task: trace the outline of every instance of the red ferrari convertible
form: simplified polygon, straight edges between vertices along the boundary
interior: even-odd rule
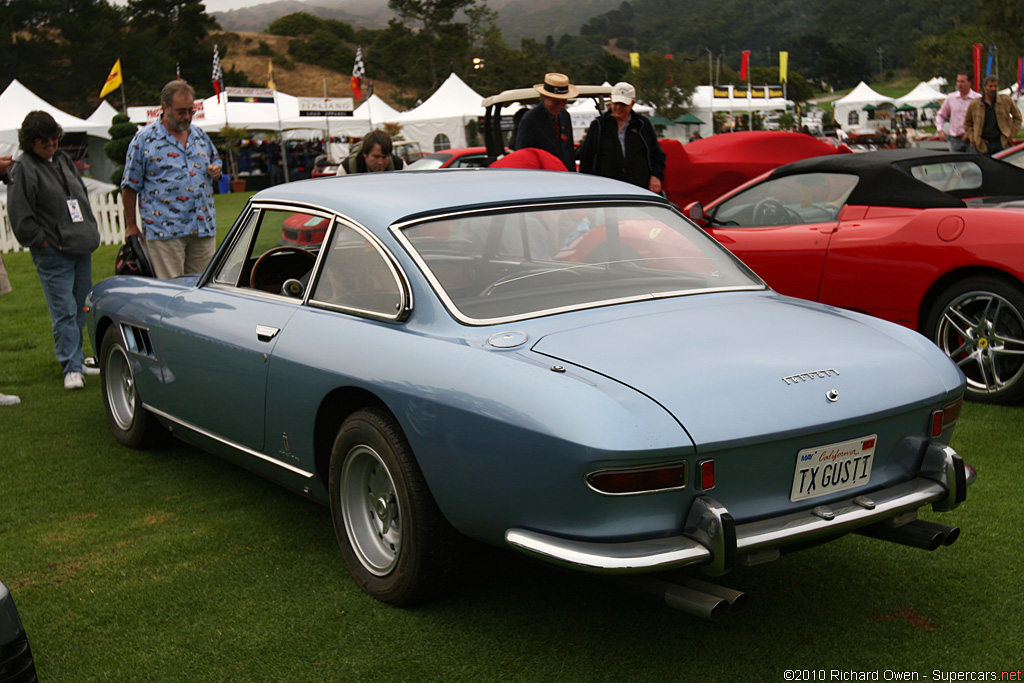
[[[854,155],[838,155],[802,160],[776,169],[703,206],[694,202],[683,211],[747,264],[778,292],[862,312],[914,328],[938,344],[959,366],[968,379],[968,396],[980,402],[1011,403],[1024,398],[1024,170],[985,156],[911,150],[890,150]],[[813,330],[807,330],[807,344],[829,344],[829,339],[817,339]]]

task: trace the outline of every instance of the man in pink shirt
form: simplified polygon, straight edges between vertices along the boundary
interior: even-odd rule
[[[940,139],[949,141],[950,152],[967,152],[971,150],[964,127],[964,121],[966,112],[971,100],[979,98],[981,94],[971,89],[971,77],[965,72],[959,72],[956,79],[957,91],[948,95],[939,110],[935,120]],[[949,133],[948,138],[943,128],[943,124],[949,120]]]

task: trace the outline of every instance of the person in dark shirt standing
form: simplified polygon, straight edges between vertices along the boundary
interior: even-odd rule
[[[529,111],[522,117],[516,138],[515,149],[536,148],[549,152],[561,160],[568,171],[575,171],[574,145],[571,118],[565,108],[567,101],[578,96],[578,89],[570,83],[566,75],[558,73],[547,73],[542,84],[533,85],[541,96],[541,103]]]
[[[592,122],[581,149],[580,168],[582,172],[621,180],[660,193],[662,189],[666,155],[658,143],[656,133],[649,119],[633,111],[636,95],[635,88],[628,83],[621,82],[612,87],[611,108]]]

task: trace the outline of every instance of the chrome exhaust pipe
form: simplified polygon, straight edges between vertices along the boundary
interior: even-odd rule
[[[903,525],[895,526],[888,521],[878,523],[857,529],[856,533],[871,537],[932,551],[943,545],[950,545],[956,541],[960,532],[959,528],[932,522],[916,519]]]
[[[726,615],[730,610],[729,602],[726,598],[686,586],[680,585],[656,578],[644,576],[617,577],[617,583],[633,593],[660,601],[672,608],[713,621],[717,621]]]
[[[728,602],[730,613],[735,614],[743,610],[746,606],[749,599],[745,593],[727,587],[714,584],[696,579],[689,578],[684,580],[684,585],[693,589],[705,592],[711,595],[723,598]]]

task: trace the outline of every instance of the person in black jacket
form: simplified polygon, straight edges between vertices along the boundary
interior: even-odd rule
[[[581,172],[613,178],[646,188],[655,193],[662,193],[666,155],[658,143],[654,127],[647,118],[633,111],[636,95],[635,88],[628,83],[621,82],[612,87],[611,108],[592,122],[580,151],[580,168]]]
[[[516,135],[515,149],[535,148],[547,151],[562,161],[568,171],[575,171],[574,145],[571,118],[565,107],[568,101],[578,96],[578,89],[571,83],[566,75],[559,73],[547,73],[543,83],[532,86],[541,95],[541,103],[522,116]]]

